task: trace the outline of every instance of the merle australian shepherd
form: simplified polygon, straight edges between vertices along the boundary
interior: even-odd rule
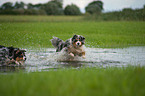
[[[85,37],[78,35],[74,35],[73,37],[65,41],[65,42],[57,37],[53,37],[53,39],[51,39],[51,41],[52,45],[56,48],[56,52],[61,52],[59,51],[63,50],[69,54],[69,55],[73,57],[76,56],[82,56],[80,57],[85,58],[85,52],[83,48],[85,41]]]
[[[18,48],[11,47],[7,47],[0,45],[0,65],[5,65],[14,64],[19,65],[23,65],[23,64],[26,59],[25,53],[26,51],[25,50],[21,50]]]

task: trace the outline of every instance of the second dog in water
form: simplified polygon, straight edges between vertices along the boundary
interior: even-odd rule
[[[5,66],[12,65],[10,64],[19,65],[23,65],[26,60],[25,52],[27,51],[23,50],[22,50],[18,48],[11,47],[7,47],[0,45],[0,65]]]
[[[51,39],[51,41],[52,45],[56,48],[56,52],[59,52],[63,50],[69,54],[69,55],[73,57],[76,56],[82,56],[80,57],[85,58],[85,52],[83,47],[85,43],[85,37],[84,37],[80,35],[74,35],[73,37],[65,41],[65,42],[57,37],[53,37],[53,39]]]

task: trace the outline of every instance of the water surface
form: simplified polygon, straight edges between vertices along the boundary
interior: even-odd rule
[[[138,65],[142,66],[145,65],[145,46],[141,46],[137,47],[119,48],[112,49],[96,48],[86,48],[86,59],[84,59],[80,57],[74,57],[76,58],[69,60],[71,59],[65,58],[67,57],[66,54],[62,53],[56,53],[54,48],[51,48],[43,49],[43,51],[39,51],[29,50],[27,53],[27,58],[28,58],[26,62],[26,70],[29,71],[33,71],[37,70],[39,71],[52,69],[63,68],[67,68],[71,67],[72,68],[89,67],[102,67],[115,66],[119,67],[131,65]]]
[[[26,62],[24,67],[9,67],[1,68],[1,71],[14,70],[14,71],[17,70],[21,69],[27,71],[25,72],[40,71],[48,71],[51,69],[65,68],[72,68],[91,67],[108,67],[112,66],[119,67],[131,65],[136,66],[141,65],[139,66],[144,66],[145,64],[145,46],[139,46],[137,47],[119,48],[110,49],[98,48],[85,48],[86,52],[86,59],[84,59],[80,57],[76,57],[73,59],[68,59],[68,57],[64,52],[56,53],[54,48],[48,48],[40,50],[30,50],[28,49],[26,54],[27,58]]]

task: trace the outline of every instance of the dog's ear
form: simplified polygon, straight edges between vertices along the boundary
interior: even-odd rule
[[[82,40],[85,40],[85,37],[82,36]]]
[[[74,35],[72,39],[75,39],[77,36],[78,35]]]
[[[85,37],[81,36],[80,37],[81,41],[84,41],[85,39]]]
[[[85,44],[85,37],[81,36],[81,40],[82,44]]]
[[[15,51],[15,54],[18,54],[20,51],[20,49],[15,49],[14,53]]]

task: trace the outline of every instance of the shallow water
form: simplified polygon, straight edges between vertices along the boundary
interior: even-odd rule
[[[39,51],[29,50],[27,53],[27,58],[28,58],[26,62],[26,70],[29,71],[37,71],[53,69],[62,68],[66,68],[71,67],[75,68],[86,67],[100,67],[115,66],[119,67],[131,65],[141,65],[141,66],[145,64],[145,46],[140,46],[142,47],[133,47],[113,49],[92,48],[86,48],[86,59],[84,59],[80,57],[74,57],[76,58],[69,60],[71,59],[66,58],[66,54],[62,53],[56,53],[54,48],[43,49],[43,51]]]
[[[15,70],[22,69],[28,72],[35,71],[40,71],[45,70],[43,71],[48,71],[52,69],[65,68],[72,68],[91,67],[107,67],[112,66],[119,67],[131,65],[135,66],[139,65],[141,66],[145,65],[145,46],[141,46],[137,47],[119,48],[111,49],[93,48],[85,48],[86,52],[86,59],[84,59],[80,57],[76,57],[73,59],[67,58],[65,57],[69,57],[64,54],[64,52],[56,53],[54,48],[50,48],[39,50],[27,50],[26,57],[27,55],[27,59],[25,63],[26,66],[24,67],[20,67],[13,69]],[[4,70],[2,67],[1,70],[3,69]]]

